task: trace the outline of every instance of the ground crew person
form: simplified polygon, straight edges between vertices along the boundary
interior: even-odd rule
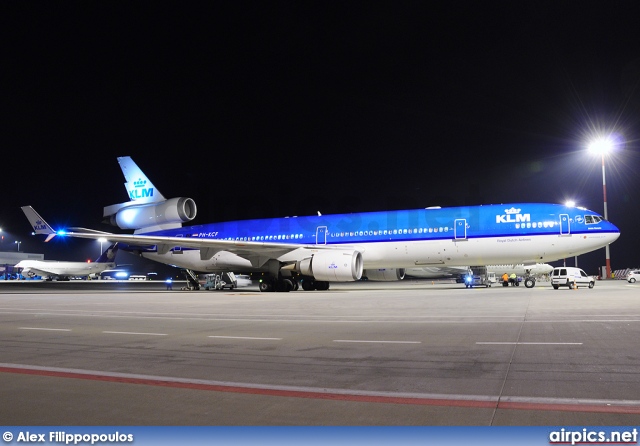
[[[516,285],[517,277],[515,273],[512,273],[509,277],[509,282],[514,286]]]
[[[502,275],[503,286],[508,286],[509,276],[506,272]]]

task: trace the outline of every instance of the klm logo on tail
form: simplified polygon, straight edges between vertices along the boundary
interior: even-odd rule
[[[34,223],[33,227],[35,231],[44,230],[48,230],[46,222],[45,224],[42,220],[38,220]]]
[[[134,182],[134,189],[129,190],[129,195],[131,200],[135,200],[137,199],[153,197],[153,192],[154,192],[153,188],[145,188],[147,181],[142,179],[138,179],[138,180]]]

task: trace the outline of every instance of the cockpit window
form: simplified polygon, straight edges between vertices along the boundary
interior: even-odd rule
[[[602,217],[594,215],[586,215],[585,218],[585,224],[595,224],[600,222],[604,219]]]

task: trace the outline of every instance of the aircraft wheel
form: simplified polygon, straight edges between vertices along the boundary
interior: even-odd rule
[[[535,285],[535,280],[531,278],[526,278],[524,282],[526,288],[533,288]]]
[[[315,283],[313,280],[307,279],[303,279],[302,284],[302,286],[303,290],[308,291],[316,290],[315,289]]]
[[[327,281],[316,281],[315,284],[315,288],[316,290],[325,291],[329,289],[329,282]]]
[[[279,292],[289,292],[293,289],[293,285],[290,279],[282,279],[277,281],[276,286],[276,291]]]
[[[263,281],[261,282],[260,283],[259,288],[261,292],[269,292],[273,291],[273,287],[270,281]]]

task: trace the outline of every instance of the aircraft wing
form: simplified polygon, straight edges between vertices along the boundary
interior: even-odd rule
[[[266,242],[225,240],[193,237],[179,237],[144,235],[118,234],[100,232],[82,228],[71,228],[71,231],[58,232],[58,235],[92,239],[105,238],[111,242],[119,242],[136,246],[147,247],[155,245],[159,254],[168,253],[173,247],[182,247],[200,250],[200,256],[202,260],[210,259],[217,253],[221,251],[231,252],[252,262],[255,267],[261,266],[270,259],[276,259],[290,252],[301,249],[338,249],[331,245],[307,245]],[[348,248],[341,245],[340,249]]]

